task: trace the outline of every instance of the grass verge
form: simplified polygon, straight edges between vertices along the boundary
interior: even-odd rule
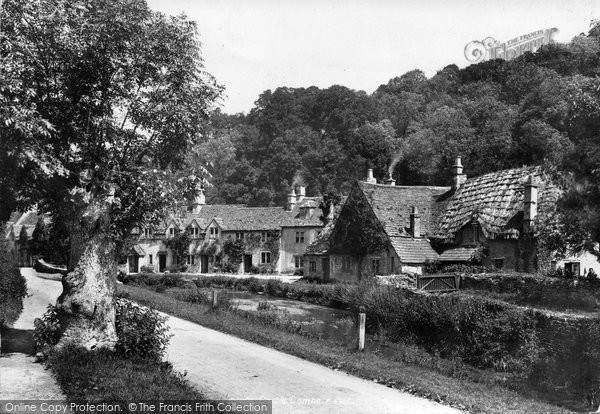
[[[132,299],[142,304],[172,315],[266,346],[336,369],[404,391],[476,413],[558,413],[571,413],[572,411],[523,396],[502,386],[498,382],[502,379],[492,378],[486,371],[475,371],[469,375],[460,363],[453,375],[449,366],[439,367],[435,365],[444,364],[441,358],[424,358],[420,365],[409,348],[402,350],[400,345],[394,356],[383,356],[379,348],[370,348],[365,352],[357,352],[353,347],[331,340],[316,340],[312,337],[279,329],[252,318],[245,317],[243,313],[227,312],[213,312],[204,304],[182,302],[166,295],[135,286],[123,285],[118,288]],[[451,373],[447,376],[439,372],[441,370]]]
[[[46,362],[54,373],[68,401],[100,401],[108,403],[123,401],[162,400],[180,400],[203,399],[203,395],[196,390],[186,379],[183,375],[174,371],[169,363],[163,362],[156,362],[138,357],[126,358],[116,353],[102,350],[98,351],[90,351],[80,348],[66,348],[59,351],[53,351]]]

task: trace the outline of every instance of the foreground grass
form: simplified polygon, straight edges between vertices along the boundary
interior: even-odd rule
[[[239,312],[213,312],[205,305],[184,302],[168,296],[136,286],[124,285],[119,287],[120,291],[126,293],[132,300],[161,311],[196,323],[336,369],[404,391],[476,413],[568,413],[572,411],[525,397],[498,384],[498,378],[491,378],[489,373],[476,371],[471,375],[459,366],[455,375],[445,375],[439,372],[452,370],[438,358],[433,357],[420,363],[410,357],[411,349],[402,351],[399,347],[395,357],[383,356],[376,347],[361,353],[350,346],[331,340],[317,340],[313,337],[284,331],[265,324]],[[437,368],[436,364],[444,365]]]
[[[108,403],[122,401],[165,400],[180,400],[203,399],[202,395],[180,374],[173,370],[169,363],[161,363],[139,358],[126,358],[116,353],[107,351],[90,351],[80,348],[68,348],[52,353],[47,361],[48,365],[54,373],[68,401],[100,401]]]

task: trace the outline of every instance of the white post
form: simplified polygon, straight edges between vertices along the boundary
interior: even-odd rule
[[[365,340],[365,329],[366,315],[364,312],[360,312],[362,313],[359,313],[359,333],[358,344],[358,348],[359,352],[364,350]]]
[[[212,293],[212,308],[216,308],[217,306],[218,299],[218,295],[216,290],[213,290]]]

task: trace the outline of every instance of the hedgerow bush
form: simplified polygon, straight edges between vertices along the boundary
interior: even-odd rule
[[[154,360],[160,361],[162,358],[172,335],[168,333],[169,329],[166,323],[166,317],[162,316],[154,310],[146,307],[141,306],[129,300],[121,298],[117,298],[115,302],[116,308],[116,331],[118,339],[116,346],[117,351],[126,356],[137,356]]]
[[[141,306],[125,298],[115,298],[117,343],[115,348],[117,352],[127,357],[135,356],[157,361],[161,360],[172,335],[168,333],[169,329],[166,323],[166,319],[153,309]],[[61,311],[51,304],[44,315],[34,321],[34,338],[38,351],[44,352],[59,342],[61,337]]]
[[[23,300],[27,293],[26,279],[21,274],[17,263],[8,250],[3,240],[0,245],[0,326],[10,326],[15,322],[21,313],[23,308]]]

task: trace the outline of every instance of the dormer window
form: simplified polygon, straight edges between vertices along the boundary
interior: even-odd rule
[[[151,229],[147,228],[145,228],[143,232],[144,239],[145,238],[150,238],[152,234]]]
[[[194,226],[192,226],[188,228],[188,231],[190,235],[190,237],[194,238],[198,238],[199,236],[199,228]]]
[[[243,240],[244,238],[244,232],[236,232],[236,240]]]
[[[170,237],[174,237],[175,233],[175,229],[172,227],[170,228],[169,229],[169,235]]]
[[[210,230],[210,238],[215,239],[213,238],[217,238],[219,233],[219,229],[214,227],[211,227]]]

